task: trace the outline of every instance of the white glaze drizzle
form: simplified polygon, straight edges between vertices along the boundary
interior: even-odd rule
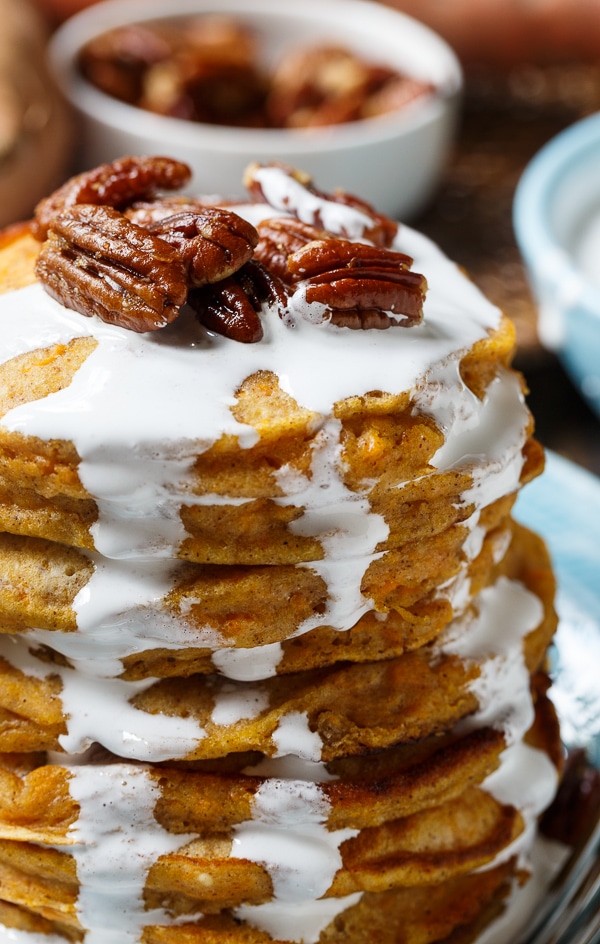
[[[301,221],[357,241],[363,241],[365,231],[373,227],[373,220],[368,214],[356,208],[332,201],[307,190],[302,183],[289,176],[283,169],[275,167],[258,167],[253,170],[253,176],[259,185],[266,203],[271,207],[285,214],[293,208]]]
[[[543,615],[542,605],[539,599],[519,582],[501,576],[493,586],[484,588],[474,602],[472,610],[449,625],[434,648],[448,655],[455,655],[465,660],[476,660],[480,667],[480,674],[470,685],[479,702],[479,710],[465,723],[472,727],[496,726],[503,730],[508,746],[520,739],[533,722],[533,708],[530,695],[530,678],[524,659],[523,641],[525,636],[539,625]]]
[[[506,746],[500,757],[500,765],[481,785],[501,803],[511,805],[520,811],[524,820],[524,831],[485,868],[491,867],[516,855],[520,857],[522,866],[527,869],[529,855],[536,832],[537,817],[553,801],[558,785],[558,772],[545,752],[525,744],[523,737],[534,721],[534,710],[523,644],[525,637],[539,625],[543,617],[543,608],[540,600],[519,582],[501,576],[493,587],[486,587],[474,602],[474,611],[453,622],[440,639],[438,645],[443,652],[460,656],[467,661],[474,659],[481,665],[480,675],[470,684],[479,701],[478,710],[458,726],[462,730],[490,726],[503,730]]]
[[[281,939],[311,944],[336,915],[359,900],[360,895],[322,900],[342,863],[340,848],[343,842],[359,833],[354,829],[329,830],[326,826],[332,805],[319,784],[333,778],[315,758],[320,755],[320,739],[309,730],[306,716],[297,713],[286,716],[275,737],[279,748],[278,757],[249,769],[251,773],[280,770],[286,777],[268,777],[254,796],[251,819],[234,828],[231,855],[263,864],[272,879],[273,900],[265,905],[238,907],[234,912],[237,916]]]
[[[171,834],[162,828],[153,815],[154,807],[161,791],[145,767],[118,763],[113,765],[84,764],[71,767],[70,794],[80,805],[80,812],[70,836],[75,844],[66,847],[75,859],[80,889],[77,902],[77,913],[82,926],[87,929],[85,940],[89,944],[105,944],[109,941],[138,943],[144,925],[171,923],[169,916],[161,910],[145,910],[143,893],[148,871],[158,858],[183,847],[192,837]]]
[[[274,743],[276,747],[275,757],[284,757],[291,755],[306,761],[320,762],[322,752],[322,742],[318,733],[311,731],[308,722],[308,716],[302,712],[289,712],[280,719],[278,726],[272,737]]]
[[[525,831],[513,843],[505,848],[493,861],[493,865],[509,859],[517,853],[521,858],[521,863],[526,869],[531,846],[531,842],[535,834],[538,816],[550,805],[556,793],[559,779],[557,770],[546,753],[523,742],[511,744],[501,755],[500,766],[483,781],[482,787],[501,803],[511,805],[520,811],[525,823]]]
[[[319,784],[303,781],[268,779],[261,784],[253,799],[252,818],[234,828],[231,856],[257,862],[264,865],[272,879],[274,898],[279,901],[302,902],[317,900],[325,894],[342,862],[339,848],[342,842],[358,834],[356,829],[328,830],[326,824],[331,805]]]
[[[31,652],[25,638],[0,636],[0,655],[10,664],[28,676],[43,678],[51,675],[60,677],[62,688],[59,696],[67,727],[67,735],[59,735],[59,744],[68,754],[82,754],[96,741],[116,755],[130,759],[159,761],[171,758],[182,758],[192,752],[206,734],[193,718],[150,714],[133,706],[129,700],[154,683],[154,679],[128,683],[119,679],[91,678],[68,667],[48,664]]]
[[[243,719],[255,718],[268,707],[268,696],[266,692],[256,687],[252,688],[247,686],[243,688],[234,684],[222,686],[212,712],[211,719],[215,724],[223,726],[230,726]]]
[[[316,944],[322,931],[341,913],[358,903],[361,897],[360,892],[341,898],[331,898],[297,904],[275,901],[256,906],[246,905],[235,908],[235,916],[254,926],[271,934],[274,939],[281,941],[301,942],[301,944]]]

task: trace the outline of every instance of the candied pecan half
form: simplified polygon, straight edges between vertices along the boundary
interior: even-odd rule
[[[328,236],[326,232],[294,218],[272,218],[260,222],[257,227],[259,239],[254,252],[254,258],[261,262],[272,273],[288,284],[292,280],[288,266],[288,257],[294,252],[310,242]]]
[[[400,110],[417,99],[426,96],[431,96],[435,94],[435,88],[433,84],[406,76],[398,75],[387,82],[378,90],[370,95],[362,108],[362,117],[367,118],[383,115]]]
[[[248,262],[232,276],[215,284],[190,292],[188,299],[189,303],[194,309],[200,322],[209,329],[228,338],[246,343],[253,343],[261,340],[263,336],[263,328],[258,312],[263,302],[267,301],[277,306],[281,317],[287,302],[287,290],[277,276],[270,272],[259,262],[253,259]]]
[[[186,268],[176,249],[160,238],[140,228],[110,207],[82,204],[69,207],[52,219],[49,237],[41,248],[36,267],[36,273],[47,291],[62,304],[87,316],[96,315],[104,321],[138,332],[151,331],[162,327],[174,320],[187,297],[187,277]]]
[[[334,237],[324,237],[308,243],[291,253],[287,261],[287,266],[293,280],[304,278],[312,279],[324,273],[344,268],[361,269],[373,268],[395,270],[408,270],[413,263],[413,259],[406,254],[363,243],[358,243]]]
[[[191,292],[188,301],[196,312],[199,320],[208,329],[229,339],[245,343],[254,343],[260,341],[263,336],[262,323],[248,296],[235,277],[229,277],[211,288],[209,292],[201,289]]]
[[[40,242],[45,239],[54,217],[68,207],[80,204],[93,204],[122,209],[134,201],[150,197],[160,190],[175,190],[185,185],[191,177],[191,169],[183,162],[164,157],[127,156],[105,164],[71,178],[55,192],[38,203],[31,228],[33,234]]]
[[[162,194],[152,199],[146,200],[137,200],[121,211],[133,222],[144,227],[157,222],[167,217],[180,213],[202,213],[209,206],[213,206],[213,204],[182,194]]]
[[[235,126],[264,126],[265,122],[263,106],[267,87],[267,79],[257,61],[256,37],[253,32],[232,17],[217,14],[187,19],[184,29],[180,27],[178,40],[172,43],[171,57],[150,67],[144,76],[143,89],[138,105],[151,111],[188,120]]]
[[[331,324],[352,328],[385,328],[393,326],[410,326],[421,322],[423,315],[423,304],[427,286],[425,277],[411,270],[412,259],[404,254],[379,247],[330,238],[309,243],[289,256],[288,265],[292,277],[301,288],[308,303],[319,303],[329,311]]]
[[[187,270],[190,288],[198,288],[204,285],[220,281],[232,275],[249,260],[258,241],[258,233],[254,226],[233,212],[217,207],[206,207],[198,211],[178,213],[145,225],[147,231],[162,238],[177,250]]]
[[[94,85],[105,93],[130,104],[136,104],[142,95],[145,75],[148,69],[155,64],[164,60],[172,53],[168,35],[164,35],[159,29],[143,23],[137,23],[117,27],[92,38],[83,46],[79,58],[79,66],[83,75]]]
[[[312,46],[304,46],[290,50],[274,71],[267,105],[273,125],[287,127],[311,127],[357,120],[361,117],[362,111],[372,93],[398,74],[389,67],[369,62],[343,46],[324,44]]]
[[[327,194],[315,188],[309,175],[281,162],[272,162],[267,164],[252,163],[246,169],[243,180],[245,186],[253,199],[258,202],[265,202],[276,210],[285,212],[317,228],[349,239],[366,239],[379,246],[390,246],[398,230],[397,224],[377,211],[369,204],[343,191]],[[336,210],[336,205],[344,207],[347,212]]]

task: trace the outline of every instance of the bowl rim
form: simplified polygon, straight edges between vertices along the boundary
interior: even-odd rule
[[[574,168],[585,155],[597,151],[600,159],[600,111],[575,122],[549,140],[531,159],[518,181],[513,200],[513,225],[518,245],[527,264],[536,280],[554,292],[570,306],[577,302],[582,303],[591,315],[600,319],[600,291],[575,264],[570,254],[553,235],[550,218],[553,191],[570,168]]]
[[[268,146],[275,156],[290,150],[312,152],[317,144],[320,149],[328,151],[367,146],[397,137],[399,132],[410,131],[436,120],[447,107],[460,96],[463,86],[462,67],[454,50],[440,35],[415,18],[371,0],[303,0],[302,7],[292,9],[280,0],[257,0],[249,7],[246,0],[229,0],[224,4],[218,0],[175,0],[166,10],[164,0],[103,0],[70,17],[51,36],[48,46],[48,58],[56,81],[69,102],[91,118],[124,131],[130,131],[134,121],[140,135],[190,146],[197,145],[200,137],[203,145],[232,152]],[[120,101],[99,90],[79,74],[75,60],[79,47],[88,39],[117,25],[212,12],[257,14],[263,17],[273,13],[281,19],[311,18],[346,13],[350,7],[384,26],[404,24],[416,35],[423,37],[440,55],[445,78],[437,83],[437,94],[398,111],[381,116],[318,129],[255,129],[221,126],[158,115]]]

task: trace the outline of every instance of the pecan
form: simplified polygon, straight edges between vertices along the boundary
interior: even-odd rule
[[[201,323],[210,330],[227,338],[244,343],[252,343],[260,341],[264,334],[259,316],[243,288],[233,276],[212,287],[210,292],[200,289],[190,293],[189,302],[196,312]]]
[[[235,126],[264,126],[263,104],[266,92],[266,78],[257,64],[256,41],[254,33],[231,18],[217,14],[188,20],[185,28],[174,41],[169,59],[150,67],[144,77],[143,92],[138,103],[141,108],[187,120]]]
[[[263,336],[262,324],[258,312],[262,303],[267,301],[277,306],[282,316],[287,302],[287,292],[282,282],[253,258],[232,276],[215,284],[190,292],[188,300],[195,311],[200,322],[209,329],[228,338],[246,343],[260,341]]]
[[[254,252],[254,258],[260,261],[272,273],[288,284],[292,281],[288,267],[288,259],[291,254],[310,242],[327,236],[326,232],[294,218],[274,218],[261,221],[257,227],[259,240]]]
[[[332,237],[313,240],[291,253],[287,261],[287,267],[294,282],[304,277],[312,279],[321,274],[346,267],[364,269],[372,268],[398,270],[409,269],[413,262],[412,258],[406,254],[362,243],[357,243]]]
[[[265,202],[278,211],[282,211],[319,229],[328,231],[345,238],[368,240],[379,246],[390,246],[397,232],[398,224],[376,211],[367,203],[358,198],[340,191],[330,194],[317,190],[313,185],[310,176],[284,163],[274,162],[263,165],[254,162],[246,168],[243,182],[253,199],[258,202]],[[345,207],[347,212],[336,210],[336,205]]]
[[[386,248],[390,248],[398,232],[398,224],[385,215],[378,212],[367,202],[356,196],[337,189],[329,198],[334,202],[352,208],[370,217],[372,221],[365,230],[362,237],[370,240],[374,245]]]
[[[187,273],[176,249],[160,238],[137,226],[111,207],[81,204],[69,207],[53,218],[48,240],[43,245],[38,258],[36,272],[48,292],[62,304],[85,315],[96,315],[104,321],[139,332],[151,331],[169,324],[177,315],[187,296]]]
[[[190,288],[198,288],[204,285],[220,281],[232,275],[251,258],[258,239],[258,234],[254,226],[233,212],[217,207],[206,207],[198,211],[179,213],[147,224],[144,228],[149,232],[160,237],[175,248],[187,269]]]
[[[275,307],[281,318],[285,314],[289,298],[288,288],[282,279],[258,260],[253,258],[238,272],[238,277],[256,310],[265,302]]]
[[[143,23],[137,23],[112,29],[93,38],[84,45],[79,56],[79,64],[82,74],[94,85],[105,93],[130,104],[136,104],[142,95],[145,75],[149,68],[169,57],[171,53],[171,45],[168,41],[168,37],[158,29]]]
[[[272,125],[286,127],[317,127],[364,119],[403,108],[417,97],[434,94],[435,89],[431,84],[402,74],[390,67],[363,59],[344,47],[324,45],[297,49],[288,54],[273,74],[270,94],[267,100],[267,112]]]
[[[291,50],[274,71],[271,90],[267,103],[269,115],[274,125],[285,127],[312,127],[358,120],[370,95],[397,74],[391,68],[370,63],[343,46],[317,45]]]
[[[185,185],[192,175],[188,164],[165,157],[133,157],[127,156],[73,177],[52,194],[37,205],[31,228],[33,234],[40,242],[45,239],[54,217],[68,207],[80,204],[92,204],[122,209],[136,200],[151,197],[159,190],[175,190]]]
[[[425,96],[431,96],[435,94],[435,87],[430,83],[409,77],[399,75],[389,81],[380,89],[369,96],[362,109],[362,117],[368,118],[375,117],[400,110],[418,98]]]
[[[133,222],[140,226],[146,227],[167,217],[180,213],[202,213],[207,207],[212,205],[201,200],[180,194],[162,194],[150,200],[136,200],[121,211]]]
[[[331,324],[353,328],[384,328],[397,325],[408,326],[420,323],[423,315],[423,303],[427,286],[425,278],[409,268],[413,260],[404,254],[366,244],[354,243],[334,238],[310,242],[288,258],[288,267],[292,276],[301,287],[307,302],[323,304],[329,310]]]
[[[360,57],[350,49],[329,43],[286,48],[279,62],[262,63],[256,35],[244,22],[220,13],[182,18],[177,22],[164,20],[116,27],[85,43],[79,57],[78,67],[87,80],[107,94],[142,109],[191,121],[242,127],[292,128],[321,126],[359,120],[405,106],[415,95],[434,91],[424,83],[407,77],[388,65]]]
[[[393,319],[383,311],[376,309],[348,309],[343,311],[331,311],[329,322],[337,327],[345,327],[354,330],[367,330],[372,329],[383,330],[393,326],[397,326],[399,322]]]

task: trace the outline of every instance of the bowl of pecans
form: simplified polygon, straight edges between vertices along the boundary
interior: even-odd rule
[[[370,0],[303,0],[302,4],[267,0],[110,0],[92,6],[69,19],[55,32],[50,45],[50,62],[59,84],[80,119],[79,170],[125,155],[167,153],[190,164],[195,188],[210,180],[217,194],[236,199],[245,167],[252,161],[277,161],[301,168],[326,186],[360,194],[383,213],[408,219],[424,207],[436,187],[453,140],[462,83],[461,68],[453,51],[439,36],[415,20]]]

